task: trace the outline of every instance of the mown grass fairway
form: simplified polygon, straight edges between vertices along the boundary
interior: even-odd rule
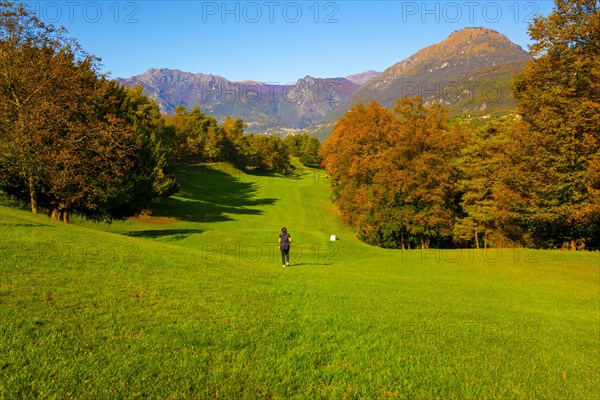
[[[296,178],[245,175],[225,165],[192,166],[179,171],[183,189],[176,197],[156,203],[152,215],[110,225],[77,222],[67,225],[0,206],[0,398],[246,398],[280,398],[531,399],[597,399],[600,391],[599,253],[519,250],[400,252],[369,247],[357,241],[349,230],[340,225],[329,200],[328,182],[311,170]],[[294,238],[291,268],[281,268],[276,242],[280,228],[286,225]],[[340,241],[329,243],[329,234],[338,234]]]

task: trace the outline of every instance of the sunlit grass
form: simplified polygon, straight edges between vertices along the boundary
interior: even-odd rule
[[[150,216],[108,225],[77,221],[69,226],[13,209],[0,207],[0,398],[286,398],[527,399],[596,399],[600,384],[599,356],[600,254],[510,249],[479,251],[465,250],[395,251],[369,247],[357,241],[350,230],[339,223],[329,200],[328,182],[313,169],[296,178],[245,175],[224,164],[182,169],[183,191],[175,198],[161,201]],[[281,268],[275,243],[281,226],[286,225],[294,238],[291,268]],[[340,236],[338,242],[329,242],[330,233]]]

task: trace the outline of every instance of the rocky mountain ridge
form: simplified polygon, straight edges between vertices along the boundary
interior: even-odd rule
[[[220,76],[209,74],[196,74],[168,69],[150,69],[143,74],[125,79],[117,79],[124,86],[141,86],[146,94],[155,100],[163,112],[172,113],[175,107],[182,106],[189,108],[200,106],[203,112],[223,118],[228,115],[243,118],[252,130],[266,129],[275,126],[288,126],[294,128],[303,128],[321,119],[353,93],[360,85],[344,78],[316,78],[308,76],[300,79],[293,85],[270,84],[252,81],[234,82]]]

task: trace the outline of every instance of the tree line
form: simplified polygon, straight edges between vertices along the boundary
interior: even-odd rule
[[[141,88],[124,88],[101,73],[100,59],[85,52],[64,29],[45,24],[33,15],[20,3],[0,0],[0,189],[30,205],[33,214],[45,210],[56,220],[67,222],[71,212],[95,221],[108,221],[130,217],[147,209],[153,199],[173,195],[179,187],[172,169],[175,164],[183,162],[228,161],[241,168],[286,173],[291,169],[290,154],[299,157],[306,164],[319,164],[318,145],[305,135],[283,140],[274,136],[244,134],[245,125],[241,119],[228,118],[220,124],[196,108],[189,111],[182,107],[176,107],[174,116],[162,115],[156,103],[143,94]]]
[[[302,165],[318,167],[322,159],[319,154],[321,142],[305,133],[303,134],[290,135],[282,139],[274,135],[250,134],[244,133],[245,124],[241,118],[234,119],[227,116],[220,126],[215,117],[204,114],[197,106],[189,110],[182,106],[174,108],[174,115],[162,115],[166,131],[164,135],[172,151],[172,155],[175,160],[181,162],[188,160],[203,161],[216,161],[229,162],[238,168],[250,171],[288,173],[293,168],[290,157],[297,157]]]
[[[370,244],[392,248],[467,246],[475,247],[520,245],[541,248],[598,249],[600,244],[600,6],[597,0],[557,0],[555,9],[547,18],[537,17],[528,30],[534,43],[531,49],[535,58],[513,82],[517,108],[514,114],[491,120],[476,128],[449,122],[447,111],[437,104],[425,106],[420,98],[404,98],[390,111],[375,102],[356,105],[336,123],[331,136],[323,146],[324,165],[332,179],[333,196],[343,219],[356,228],[360,238]]]

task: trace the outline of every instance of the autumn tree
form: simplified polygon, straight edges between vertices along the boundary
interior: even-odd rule
[[[20,5],[4,2],[0,14],[0,122],[2,129],[0,140],[0,184],[6,191],[29,201],[33,213],[38,212],[38,205],[48,210],[53,218],[67,222],[70,211],[95,220],[108,220],[134,215],[144,209],[154,196],[170,194],[174,185],[173,179],[166,175],[166,165],[157,156],[162,151],[154,135],[156,131],[153,120],[157,120],[157,114],[150,101],[139,93],[129,92],[98,73],[98,59],[85,54],[74,41],[64,38],[64,32],[42,23]]]
[[[535,58],[517,78],[514,87],[518,110],[527,126],[525,131],[516,132],[513,138],[508,160],[513,166],[513,172],[503,179],[513,200],[507,211],[509,223],[523,230],[523,242],[528,245],[546,247],[559,247],[566,243],[572,250],[594,243],[597,247],[600,233],[598,226],[600,207],[594,188],[596,165],[600,148],[600,3],[596,0],[556,0],[554,9],[548,17],[537,17],[528,29],[533,43],[531,51]]]
[[[323,160],[320,154],[321,143],[317,138],[310,136],[306,133],[301,134],[291,135],[284,138],[284,144],[287,146],[289,154],[298,158],[301,163],[306,166],[319,166]]]
[[[461,195],[460,202],[460,216],[454,228],[454,237],[457,242],[472,245],[476,248],[501,245],[505,243],[504,230],[497,224],[502,217],[501,213],[503,208],[500,201],[503,197],[502,172],[506,169],[512,169],[507,163],[506,151],[510,141],[510,134],[519,128],[522,123],[516,116],[508,116],[491,120],[473,131],[466,146],[461,149],[461,153],[455,162],[460,174],[458,184],[458,189]]]
[[[456,189],[457,174],[452,162],[457,155],[463,140],[461,133],[447,126],[447,111],[438,105],[426,106],[419,97],[413,99],[405,98],[399,101],[391,112],[374,101],[368,105],[358,104],[337,121],[331,136],[324,144],[322,152],[327,171],[332,180],[334,199],[344,220],[354,226],[364,241],[386,247],[403,248],[414,246],[429,247],[432,241],[435,246],[443,245],[451,240],[453,225],[457,212],[458,193]]]
[[[369,189],[378,166],[374,165],[374,160],[381,152],[389,147],[388,136],[392,130],[392,117],[389,111],[373,100],[369,105],[358,103],[337,121],[330,136],[325,142],[321,150],[324,160],[324,164],[331,181],[334,200],[340,212],[341,219],[357,229],[364,231],[368,237],[372,237],[374,242],[378,241],[375,237],[380,226],[376,221],[369,221],[369,211],[375,210],[374,197]]]
[[[320,155],[320,150],[321,144],[319,140],[315,137],[309,136],[304,139],[300,149],[300,153],[299,160],[303,165],[311,167],[318,167],[321,163],[323,161]]]
[[[232,118],[227,116],[220,127],[220,134],[223,139],[219,148],[220,154],[219,159],[222,161],[228,161],[240,168],[245,168],[245,157],[244,152],[246,151],[247,147],[244,142],[244,130],[246,125],[241,118]]]
[[[66,38],[64,30],[58,30],[51,26],[44,24],[29,14],[22,5],[3,1],[0,10],[0,122],[3,128],[1,142],[4,161],[1,168],[11,170],[11,180],[26,181],[32,213],[38,213],[38,187],[45,178],[43,169],[44,163],[42,150],[45,146],[44,139],[45,134],[53,129],[51,124],[65,118],[63,110],[60,106],[62,100],[71,100],[64,95],[73,77],[64,73],[70,70],[74,62],[82,64],[82,68],[93,68],[97,60],[88,56],[74,43]]]
[[[436,103],[429,106],[424,105],[420,97],[399,100],[393,110],[396,121],[396,139],[387,156],[398,172],[393,175],[394,185],[400,189],[395,195],[396,203],[402,205],[404,217],[407,222],[407,231],[410,236],[419,238],[421,248],[427,248],[432,240],[439,246],[451,244],[453,227],[457,214],[458,193],[456,185],[458,174],[453,162],[465,142],[462,133],[456,125],[453,129],[448,126],[448,110]]]
[[[170,117],[167,113],[163,117],[167,133],[166,136],[175,138],[171,142],[172,150],[172,154],[175,160],[196,159],[203,159],[210,153],[210,158],[218,159],[221,145],[224,139],[223,133],[219,131],[218,121],[213,117],[208,116],[201,111],[199,107],[193,107],[190,112],[183,106],[179,106],[174,108],[174,114]],[[214,139],[218,133],[219,139]]]
[[[183,137],[185,138],[184,149],[184,155],[188,157],[202,157],[205,153],[207,144],[214,132],[218,132],[218,124],[216,118],[205,115],[198,107],[194,107],[186,116],[186,122],[183,131]]]
[[[244,163],[245,167],[265,171],[273,171],[281,173],[287,173],[291,168],[288,149],[280,138],[273,135],[258,135],[252,134],[243,136],[244,149],[243,155],[245,159]]]
[[[287,148],[290,155],[295,157],[299,157],[301,153],[300,152],[302,141],[304,134],[297,134],[293,135],[289,135],[284,138],[283,141]]]
[[[148,202],[147,197],[154,198],[167,197],[175,193],[179,187],[173,174],[172,167],[175,150],[173,146],[173,137],[161,116],[158,104],[144,94],[141,87],[129,88],[110,82],[112,98],[105,99],[104,113],[111,113],[122,120],[125,124],[132,127],[137,142],[141,150],[137,155],[135,172],[130,176],[137,179],[134,186],[139,193],[137,195],[130,190],[129,194],[132,199],[129,204],[134,205],[133,199],[143,199],[142,202]]]
[[[198,106],[189,111],[183,106],[175,107],[173,116],[166,115],[162,116],[168,136],[175,137],[173,153],[177,162],[228,162],[241,169],[253,169],[286,173],[291,167],[288,150],[279,137],[267,135],[249,135],[244,132],[246,125],[241,118],[226,117],[220,125],[216,119],[203,113]]]

